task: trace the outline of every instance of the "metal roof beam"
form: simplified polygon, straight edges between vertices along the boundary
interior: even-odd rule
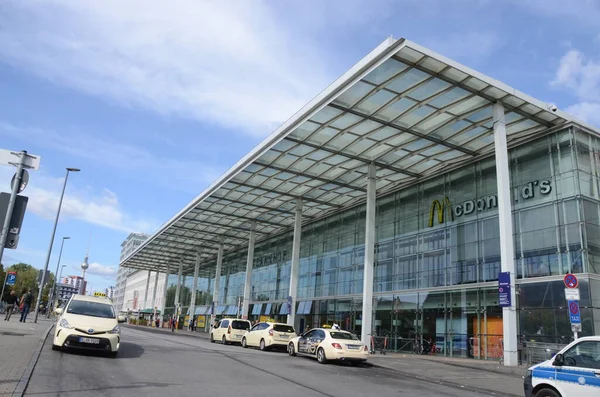
[[[254,221],[268,225],[278,227],[286,227],[280,223],[273,222],[251,217],[243,216],[239,216],[234,214],[228,213],[224,213],[211,210],[201,209],[195,209],[190,211],[190,213],[194,213],[201,214],[202,212],[206,212],[218,215],[225,217],[229,217],[238,218],[250,221]],[[293,218],[291,223],[290,226],[293,225]]]
[[[172,227],[190,232],[209,234],[208,232],[202,230],[194,229],[179,225],[175,226],[173,223]],[[241,237],[225,233],[221,233],[219,234],[214,234],[218,236],[221,235],[228,238],[232,239],[236,239],[247,243],[248,239]],[[189,219],[181,218],[176,222],[187,222],[199,224],[202,222],[194,220]],[[203,240],[209,242],[212,240],[197,237],[193,237],[194,239]],[[231,245],[237,247],[238,245],[233,244],[224,242],[225,245]]]
[[[379,168],[386,169],[412,177],[416,178],[420,178],[419,174],[409,171],[377,161],[373,161],[353,155],[340,151],[332,149],[305,141],[290,137],[291,136],[286,136],[285,139],[291,142],[308,146],[313,148],[322,150],[333,154],[338,155],[367,164],[373,163]]]
[[[456,82],[438,73],[433,73],[429,70],[423,67],[396,56],[391,57],[396,60],[442,80],[455,86],[477,95],[493,103],[500,101],[500,100],[470,87],[465,84],[458,82]],[[556,125],[521,110],[517,107],[512,106],[508,103],[502,102],[503,106],[508,110],[516,113],[528,119],[530,119],[546,127],[552,127]]]
[[[231,183],[246,187],[253,189],[262,190],[268,193],[278,194],[284,196],[291,197],[295,199],[301,199],[306,202],[312,202],[321,205],[325,205],[331,207],[337,208],[341,208],[343,205],[334,204],[324,201],[316,199],[303,196],[294,195],[289,193],[253,185],[242,182],[236,181],[232,179],[227,182]]]
[[[273,169],[279,171],[288,173],[293,175],[302,176],[323,182],[327,184],[331,184],[339,186],[345,188],[347,188],[363,192],[368,192],[366,188],[355,186],[346,183],[335,181],[337,180],[331,180],[324,178],[300,172],[291,170],[281,167],[264,163],[257,161],[256,160],[253,164]]]
[[[369,120],[376,122],[388,127],[398,130],[398,131],[413,135],[418,137],[438,144],[470,155],[475,156],[479,154],[472,151],[464,148],[461,146],[446,142],[444,140],[430,136],[398,126],[392,123],[382,119],[372,116],[361,113],[352,109],[347,108],[336,104],[331,103],[328,106],[354,115]]]
[[[177,222],[193,222],[199,224],[204,224],[222,228],[234,230],[238,230],[249,233],[251,232],[251,230],[235,226],[229,226],[214,222],[202,220],[189,219],[181,217]],[[259,234],[268,235],[269,233],[256,230],[255,233]],[[200,230],[195,230],[198,232],[203,232]]]
[[[228,201],[230,203],[242,204],[245,206],[250,206],[259,209],[268,210],[264,213],[272,211],[278,212],[286,214],[295,214],[295,206],[289,210],[288,210],[266,206],[263,206],[243,201],[238,201],[226,198],[221,196],[214,195],[210,197],[220,200]],[[217,202],[204,202],[210,204],[214,204]],[[307,218],[307,217],[303,215],[303,218]],[[234,207],[237,208],[242,208],[240,207]]]
[[[216,244],[217,246],[220,242],[218,240],[216,241],[200,237],[189,237],[185,236],[189,239],[199,240],[199,246],[203,249],[207,247],[201,243],[203,243]],[[176,228],[181,229],[185,232],[183,233],[192,232],[201,232],[197,230],[185,228],[179,226]],[[166,231],[162,233],[160,234],[162,235],[175,235],[175,234],[171,231]],[[224,241],[223,244],[226,245],[236,247],[239,245],[228,243]],[[212,247],[211,247],[211,249],[217,249]],[[176,235],[177,236],[182,236],[180,235]]]

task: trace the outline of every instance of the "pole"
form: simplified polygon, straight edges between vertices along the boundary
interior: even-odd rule
[[[25,163],[27,156],[27,151],[20,151],[20,160],[17,169],[16,175],[15,182],[12,188],[11,194],[2,230],[2,233],[0,237],[0,264],[3,257],[3,253],[8,235],[9,230],[13,212],[14,206],[19,189],[21,185],[23,171]]]
[[[54,272],[55,278],[54,283],[52,288],[50,292],[50,297],[48,303],[49,308],[52,308],[54,306],[55,290],[57,286],[57,280],[59,268],[60,263],[63,249],[65,240],[69,238],[67,238],[63,237],[61,244],[61,248],[60,250],[58,259],[55,274]],[[50,312],[51,311],[47,310],[46,318],[50,318]]]
[[[59,220],[62,203],[68,179],[69,174],[69,170],[67,170],[60,198],[55,220],[46,259],[44,269],[42,274],[41,283],[41,287],[39,290],[37,299],[36,303],[36,307],[34,319],[34,323],[38,323],[37,322],[39,311],[39,305],[41,301],[46,272],[49,264],[50,259],[57,226]]]
[[[5,277],[4,282],[2,287],[2,291],[0,295],[0,301],[1,301],[4,294],[6,283],[7,281],[8,271],[5,271]]]

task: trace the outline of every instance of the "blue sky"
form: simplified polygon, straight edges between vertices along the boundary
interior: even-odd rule
[[[70,178],[50,268],[54,272],[61,236],[70,236],[61,261],[68,266],[65,273],[78,274],[91,233],[89,282],[95,290],[114,284],[121,243],[131,231],[153,232],[271,132],[279,124],[390,35],[407,38],[572,113],[590,124],[600,125],[600,0],[466,1],[435,0],[376,1],[202,1],[115,0],[93,1],[65,0],[4,0],[0,11],[0,148],[25,151],[42,156],[41,171],[33,172],[25,194],[30,200],[18,250],[5,250],[5,263],[24,262],[43,268],[65,167],[77,167],[83,170]],[[3,191],[7,191],[14,168],[0,167]]]

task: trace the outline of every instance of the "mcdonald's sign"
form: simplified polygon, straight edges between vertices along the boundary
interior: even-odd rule
[[[436,199],[432,203],[430,210],[429,217],[429,227],[433,227],[434,221],[434,216],[437,209],[437,213],[438,223],[442,224],[445,220],[445,213],[447,212],[449,220],[454,220],[452,208],[449,198],[445,197],[441,202]]]

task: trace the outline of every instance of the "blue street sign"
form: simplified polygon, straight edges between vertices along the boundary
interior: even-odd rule
[[[7,278],[6,285],[10,285],[9,286],[15,285],[16,281],[16,273],[12,272],[10,272],[7,274]]]
[[[501,307],[508,307],[512,306],[511,297],[510,274],[510,272],[500,272],[498,276],[498,283],[499,305]]]
[[[570,323],[573,324],[581,324],[581,315],[579,307],[579,302],[577,301],[568,301],[568,305],[570,318]]]

